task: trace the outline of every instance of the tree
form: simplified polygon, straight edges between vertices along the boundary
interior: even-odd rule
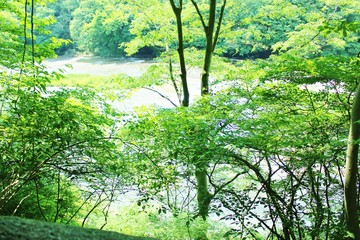
[[[50,42],[52,38],[61,39],[63,44],[55,49],[56,53],[61,55],[65,53],[70,50],[74,50],[73,40],[70,33],[70,23],[72,19],[72,15],[75,10],[79,7],[79,1],[75,0],[67,0],[59,2],[47,2],[46,6],[38,7],[36,15],[37,13],[38,18],[46,19],[52,23],[46,27],[46,31],[38,33],[37,40],[39,42]]]
[[[204,17],[196,1],[190,1],[194,6],[202,24],[205,35],[206,47],[201,79],[201,95],[206,95],[210,93],[209,83],[209,79],[212,56],[216,46],[219,35],[226,4],[226,0],[222,4],[217,23],[216,20],[217,4],[216,0],[209,1],[208,12],[208,22],[205,23]],[[210,203],[212,196],[209,192],[208,187],[207,164],[206,160],[200,160],[195,163],[195,174],[197,182],[197,195],[199,214],[204,220],[208,216]],[[180,61],[182,85],[184,95],[183,106],[188,106],[189,102],[189,98],[186,75],[186,70],[184,54],[184,45],[181,13],[183,6],[183,1],[179,1],[178,7],[173,0],[170,0],[172,8],[176,17],[178,38],[178,52]]]
[[[350,126],[347,149],[345,170],[344,193],[345,207],[344,211],[346,219],[345,219],[348,231],[350,232],[351,238],[360,239],[360,234],[359,223],[357,211],[358,206],[358,202],[357,198],[358,194],[356,186],[358,179],[358,167],[357,163],[358,159],[358,145],[357,140],[360,136],[359,135],[358,123],[359,119],[358,113],[359,109],[358,87],[354,87],[354,83],[357,83],[357,72],[358,66],[354,66],[354,62],[343,58],[340,60],[348,63],[353,68],[345,67],[339,68],[339,72],[348,76],[348,79],[333,73],[333,71],[328,71],[333,74],[333,79],[341,79],[349,89],[349,99],[353,92],[356,92],[352,105],[351,110],[348,107],[348,113],[350,122]],[[350,7],[348,2],[344,2],[344,7],[349,7],[343,11],[349,15],[338,16],[334,13],[329,20],[324,23],[316,23],[321,25],[317,29],[318,33],[313,36],[314,42],[308,45],[318,46],[319,52],[323,52],[319,45],[324,49],[328,49],[330,45],[335,44],[334,50],[335,49],[340,46],[334,41],[330,40],[329,36],[336,36],[339,38],[337,42],[341,42],[342,38],[346,38],[359,31],[359,26],[358,19],[353,18],[352,14],[354,10],[358,13],[359,9],[355,6]],[[326,44],[317,44],[315,40],[318,36],[331,41]],[[300,50],[303,51],[301,47],[297,49],[296,44],[292,44],[293,49],[292,51],[296,52]],[[319,81],[323,82],[322,74],[326,75],[322,70],[319,74]],[[329,63],[333,66],[338,66],[337,60],[332,60],[336,63]],[[355,49],[351,49],[348,53],[347,50],[344,55],[352,54],[350,53]],[[295,36],[292,40],[290,37],[289,42],[295,43],[291,41],[297,39]],[[342,47],[346,47],[346,43],[344,40]],[[329,6],[336,4],[329,1]],[[305,51],[301,54],[308,54]],[[326,60],[331,59],[329,56]],[[329,81],[325,77],[325,81]],[[349,41],[351,45],[351,40]]]
[[[245,1],[240,3],[254,7],[254,27],[247,18],[251,47],[255,40],[270,36],[275,25],[280,28],[278,38],[265,40],[257,45],[266,50],[273,42],[279,42],[274,47],[280,54],[265,61],[233,61],[231,69],[225,63],[219,67],[214,64],[222,50],[241,51],[225,45],[226,39],[220,37],[220,27],[224,22],[226,37],[236,27],[234,12],[240,1],[227,2],[204,1],[136,1],[136,8],[129,2],[113,0],[110,5],[103,1],[84,1],[72,23],[79,40],[98,39],[97,33],[116,34],[120,25],[131,34],[128,42],[123,39],[121,46],[131,53],[148,46],[164,52],[169,70],[167,77],[175,87],[182,107],[171,109],[143,109],[121,128],[120,138],[113,138],[118,118],[99,95],[79,88],[54,91],[45,90],[47,82],[61,75],[47,73],[41,65],[42,51],[50,54],[53,50],[37,41],[36,35],[41,31],[31,13],[35,8],[30,0],[26,11],[15,11],[9,1],[5,3],[7,13],[0,17],[14,29],[4,26],[2,34],[6,54],[2,60],[1,79],[2,91],[0,95],[1,105],[1,174],[4,180],[0,190],[0,208],[3,213],[28,215],[27,209],[37,213],[35,217],[53,221],[70,221],[79,211],[77,199],[82,194],[84,204],[94,195],[94,207],[111,201],[117,186],[124,183],[123,173],[129,171],[147,200],[156,195],[168,206],[159,208],[160,213],[169,210],[176,216],[182,211],[195,211],[195,217],[207,218],[209,213],[214,213],[234,222],[235,227],[229,234],[258,239],[261,231],[270,238],[290,240],[312,238],[340,238],[346,235],[340,200],[345,189],[346,213],[349,232],[357,238],[358,231],[356,182],[358,146],[357,120],[358,96],[355,97],[352,115],[350,100],[359,76],[358,67],[351,58],[333,54],[346,52],[353,45],[356,35],[358,6],[350,1],[318,1],[315,8],[310,8],[310,1],[275,1],[269,1],[263,6]],[[187,88],[187,69],[195,65],[201,69],[201,99],[191,104]],[[348,162],[345,182],[342,177],[344,142],[350,114],[352,119],[348,145]],[[105,42],[98,41],[90,46],[89,51],[100,53],[108,48]],[[169,10],[158,19],[149,14],[160,6]],[[215,84],[221,79],[229,79],[215,86],[218,91],[211,93],[210,72]],[[144,81],[158,72],[153,69],[140,82],[145,84],[164,81]],[[67,187],[74,188],[74,195],[65,197]],[[288,25],[277,24],[281,18],[291,19]],[[179,58],[179,68],[174,63],[175,47]],[[114,84],[125,85],[120,77],[112,80]],[[83,226],[94,208],[83,215]],[[222,68],[222,78],[215,75],[216,68]],[[206,238],[206,223],[199,237]],[[228,21],[222,17],[228,13],[234,18]],[[128,86],[140,86],[132,78]],[[87,189],[82,189],[78,181],[87,183]],[[233,42],[243,42],[234,34]],[[312,90],[316,82],[323,88]],[[223,48],[215,52],[218,41]],[[278,6],[284,7],[287,11],[277,11]],[[172,9],[176,19],[169,18]],[[284,29],[295,30],[286,35]],[[110,49],[119,44],[112,41]],[[7,53],[17,53],[14,58]],[[243,22],[247,17],[240,14]],[[165,31],[167,26],[174,32]],[[177,87],[179,77],[181,86]]]
[[[186,107],[189,106],[189,97],[190,99],[187,80],[186,64],[185,62],[184,49],[184,45],[183,28],[182,17],[183,1],[180,1],[178,6],[176,6],[175,1],[171,0],[170,1],[171,6],[176,18],[177,27],[178,45],[178,49],[177,49],[179,57],[180,64],[181,74],[180,74],[183,92],[183,96],[182,105]]]
[[[315,7],[306,3],[303,5],[305,22],[300,24],[292,31],[287,33],[288,37],[285,41],[280,41],[272,46],[273,50],[282,52],[285,51],[309,57],[338,55],[345,56],[354,56],[358,52],[356,32],[352,30],[351,23],[358,22],[359,5],[354,2],[348,1],[326,1],[324,4],[319,1]]]
[[[36,218],[41,218],[47,221],[58,221],[67,223],[83,218],[83,224],[98,205],[112,202],[114,190],[121,182],[118,171],[114,171],[115,166],[121,168],[116,159],[118,159],[115,141],[111,137],[108,130],[113,126],[115,113],[107,103],[92,91],[84,89],[74,89],[58,88],[54,90],[49,90],[45,87],[50,81],[61,77],[60,73],[49,73],[41,63],[42,59],[53,54],[55,45],[36,41],[36,34],[42,31],[44,19],[35,17],[35,10],[38,6],[32,0],[22,3],[14,1],[6,1],[1,7],[5,6],[3,14],[5,23],[11,22],[13,28],[1,28],[0,36],[12,36],[3,46],[5,53],[0,64],[0,83],[1,87],[0,100],[0,170],[2,181],[0,188],[0,210],[1,214],[25,216]],[[88,202],[94,195],[97,199],[92,207]],[[81,188],[79,182],[88,183],[85,188]],[[104,212],[105,217],[109,211],[107,206]]]
[[[345,202],[345,213],[346,217],[347,227],[356,240],[360,239],[360,232],[358,216],[358,203],[357,198],[358,194],[357,190],[358,174],[358,160],[359,146],[358,141],[360,137],[360,129],[359,125],[360,117],[360,85],[357,89],[352,108],[348,144],[346,159],[345,180],[344,184]]]
[[[342,110],[338,113],[337,108],[341,103],[337,102],[336,96],[330,96],[326,93],[317,93],[307,89],[300,90],[296,84],[284,83],[279,79],[276,83],[271,82],[254,84],[249,83],[236,90],[231,89],[232,97],[223,97],[223,101],[217,107],[226,106],[235,115],[227,120],[232,129],[225,133],[222,146],[226,146],[227,162],[232,166],[229,175],[241,174],[236,181],[222,189],[217,198],[226,208],[231,209],[233,214],[229,214],[230,219],[235,218],[239,225],[233,230],[243,237],[255,234],[261,230],[278,239],[300,239],[306,236],[319,236],[322,240],[334,235],[340,229],[336,226],[342,220],[335,216],[336,210],[336,203],[341,196],[341,177],[336,174],[329,174],[342,165],[339,161],[343,148],[340,143],[344,136],[344,130],[338,132],[337,128],[346,126],[346,116]],[[322,99],[332,103],[331,110],[324,110]],[[235,99],[248,99],[246,103],[236,105]],[[311,227],[306,229],[302,220],[306,220]],[[213,180],[215,188],[219,189],[218,183]],[[337,230],[329,234],[329,229]],[[329,135],[333,136],[330,141]],[[332,158],[332,162],[327,161]]]
[[[179,112],[178,115],[174,115],[173,118],[177,117],[182,121],[176,122],[178,130],[188,134],[184,136],[178,136],[173,139],[173,141],[178,138],[183,139],[187,139],[188,143],[186,147],[182,145],[178,145],[186,149],[191,149],[190,145],[195,148],[199,148],[194,145],[189,144],[191,143],[197,143],[204,152],[192,152],[182,153],[181,158],[178,150],[175,151],[176,155],[172,155],[173,152],[168,149],[164,150],[165,152],[170,151],[169,155],[166,155],[165,159],[185,159],[191,159],[190,163],[194,164],[195,170],[194,168],[197,183],[199,215],[203,217],[206,216],[209,210],[209,206],[210,202],[215,198],[214,194],[210,194],[210,191],[208,187],[209,173],[207,173],[207,168],[209,163],[217,162],[213,158],[208,155],[211,151],[215,156],[219,156],[219,159],[224,159],[217,154],[214,154],[215,150],[218,153],[224,153],[223,155],[233,160],[224,160],[224,162],[229,161],[227,162],[239,161],[243,163],[242,167],[250,168],[250,169],[261,184],[264,185],[271,181],[274,173],[272,169],[269,169],[268,175],[270,176],[268,179],[267,175],[258,170],[258,166],[251,165],[251,158],[248,160],[242,160],[242,158],[231,153],[231,151],[225,153],[220,150],[218,145],[217,148],[208,148],[206,144],[201,144],[192,137],[196,136],[197,132],[200,131],[202,136],[213,136],[207,131],[211,128],[210,126],[214,127],[222,121],[218,119],[218,123],[213,122],[207,127],[201,128],[204,126],[199,123],[199,127],[194,127],[197,125],[193,123],[191,125],[181,117],[183,117]],[[311,81],[313,82],[317,80],[317,77],[319,77],[321,81],[328,83],[328,79],[332,79],[336,76],[337,79],[338,75],[333,71],[329,71],[329,66],[332,66],[334,59],[317,59],[315,63],[310,60],[307,62],[302,60],[294,59],[294,56],[283,54],[277,62],[280,65],[273,65],[269,67],[269,80],[273,77],[278,77],[279,79],[290,78],[295,81],[299,81],[298,84],[304,84],[307,79],[306,74],[311,76]],[[297,189],[293,189],[291,193],[295,195],[282,198],[281,196],[285,192],[277,193],[278,190],[271,185],[265,188],[265,192],[269,197],[271,199],[269,205],[273,206],[275,210],[274,211],[279,214],[273,219],[280,219],[283,227],[283,232],[284,233],[280,234],[276,231],[272,232],[278,236],[284,236],[285,239],[295,238],[296,234],[294,229],[296,226],[299,230],[301,227],[301,222],[297,223],[297,225],[292,221],[298,217],[294,216],[298,213],[292,213],[291,210],[295,205],[287,206],[284,205],[289,198],[294,198],[297,192]],[[181,72],[180,75],[182,82],[186,82],[186,68],[184,47],[184,31],[182,19],[182,14],[184,10],[186,5],[181,1],[177,3],[174,1],[170,1],[171,5],[177,21],[178,37],[178,41],[181,41],[178,45],[178,51],[180,62],[180,68]],[[212,25],[209,23],[205,23],[202,11],[196,2],[192,1],[193,6],[194,6],[202,24],[205,32],[205,38],[207,43],[205,49],[211,49],[209,46],[216,43],[216,37],[217,30],[214,26],[208,27]],[[323,219],[324,215],[322,208],[323,209],[324,204],[319,200],[319,194],[316,188],[309,189],[315,196],[308,201],[310,202],[309,206],[314,206],[314,208],[318,207],[320,211],[314,211],[313,215],[309,213],[309,217],[310,216],[314,218],[314,227],[317,228],[324,225]],[[316,170],[317,162],[313,160],[308,162],[308,166],[309,171],[306,179],[312,187],[316,186],[317,182],[314,173]],[[263,149],[264,146],[253,146],[249,145],[249,148],[255,147],[248,152],[255,152],[258,157],[264,161],[271,161],[266,156],[266,154],[270,154],[268,149]],[[212,185],[212,190],[217,189],[220,191],[216,194],[222,193],[224,189],[227,184],[223,185],[222,184],[218,185],[213,182]],[[211,62],[213,51],[205,51],[205,58],[204,62],[212,64]],[[274,121],[278,117],[270,117],[272,111],[278,111],[280,110],[269,110],[264,117],[269,121]],[[239,128],[239,135],[241,136],[247,127],[237,127],[243,125],[236,121],[235,129]],[[326,70],[333,75],[328,78],[322,76],[322,74],[326,75],[325,71],[320,69],[326,65]],[[299,68],[305,67],[309,68],[305,70],[303,75],[299,78],[297,78],[299,73]],[[203,86],[206,86],[208,83],[208,78],[203,74],[202,77],[203,81]],[[271,67],[277,71],[281,72],[281,74],[276,76],[271,75],[272,72]],[[295,176],[293,170],[287,165],[285,166],[289,169],[287,173],[291,176]],[[158,126],[162,126],[161,121],[167,122],[163,119],[162,120],[158,120],[152,125]],[[202,88],[202,94],[206,96],[210,89],[206,88]],[[209,69],[207,69],[208,65],[204,64],[202,69],[203,73],[207,73]],[[166,126],[160,129],[171,129],[177,128],[175,126],[165,125]],[[148,148],[150,144],[148,145],[144,143],[140,148],[143,151]],[[251,75],[251,73],[243,73],[235,77],[242,78],[247,74]],[[316,70],[311,69],[311,64],[318,64]],[[224,182],[227,183],[237,179],[240,175],[235,174],[236,178]],[[187,106],[186,101],[187,97],[184,97],[182,101],[184,106]],[[295,178],[289,177],[287,180],[288,182],[295,181],[296,177]],[[186,126],[187,130],[180,130],[183,123]],[[290,146],[289,145],[294,144],[290,141],[283,144],[288,144],[284,149]],[[221,16],[225,11],[221,7],[219,11]],[[150,128],[151,124],[146,121],[145,120],[147,128]],[[328,166],[322,163],[318,163],[325,168],[328,169]],[[269,90],[270,93],[260,92],[265,96],[272,93]],[[284,71],[283,65],[289,66],[289,68]],[[170,130],[163,137],[167,136],[171,136]],[[154,157],[147,155],[151,159],[156,159],[160,156]],[[159,141],[157,146],[162,146],[167,143],[159,143]],[[263,123],[259,119],[259,126],[261,128]],[[250,144],[256,145],[256,141],[254,139]],[[183,92],[186,92],[186,88],[183,83]],[[156,161],[152,163],[157,166],[160,164]],[[227,119],[226,115],[219,118],[220,119]],[[275,152],[278,151],[286,151],[278,149],[276,150],[270,150]],[[162,138],[156,135],[152,139]],[[214,7],[210,2],[209,9]],[[337,219],[334,219],[332,223],[336,224]],[[298,150],[299,146],[291,146]],[[209,20],[214,16],[210,17],[212,13],[209,13]],[[221,23],[221,18],[217,18],[219,19],[217,23]],[[311,108],[311,98],[308,104]],[[290,9],[294,6],[287,5]],[[211,34],[209,34],[209,29],[212,29]],[[329,220],[331,214],[327,214]],[[310,234],[321,234],[316,232]],[[289,61],[289,59],[293,59],[295,61]],[[249,97],[246,93],[244,97]],[[285,113],[283,118],[287,118]],[[141,135],[146,135],[143,131]],[[197,155],[200,159],[195,159]],[[329,236],[328,231],[325,236]],[[340,166],[337,163],[335,167]],[[282,184],[286,185],[284,180]],[[241,147],[241,139],[239,144]],[[326,179],[325,175],[322,179]],[[283,209],[288,209],[285,211],[281,210]],[[304,54],[309,53],[304,51]],[[341,77],[342,81],[345,78]],[[207,117],[207,121],[212,122],[208,119]],[[299,132],[303,131],[300,128]],[[259,135],[264,134],[262,133],[258,133]],[[274,225],[278,224],[275,221]],[[204,109],[207,108],[203,105]],[[208,89],[205,92],[204,89]],[[274,130],[270,130],[271,133]],[[331,166],[332,169],[335,166]],[[328,190],[331,188],[327,188],[327,192]],[[237,196],[235,193],[233,196]],[[260,77],[257,76],[253,78]],[[310,97],[312,95],[309,93]],[[246,122],[244,119],[242,121]],[[209,143],[211,141],[208,139]],[[319,143],[314,143],[315,145]],[[206,156],[208,158],[206,161]],[[330,219],[328,224],[330,224]],[[305,139],[302,140],[305,142]],[[276,159],[276,156],[273,158]],[[209,62],[206,60],[210,60]],[[253,75],[255,76],[255,72]],[[272,109],[272,107],[268,108]],[[315,131],[319,131],[318,129]],[[320,153],[316,153],[317,155]],[[181,173],[177,173],[178,175]],[[230,140],[227,141],[231,142]]]
[[[100,56],[120,56],[124,55],[123,49],[118,47],[120,43],[129,41],[131,35],[129,32],[129,22],[131,21],[132,17],[130,13],[126,11],[127,6],[118,1],[107,2],[92,0],[81,1],[81,2],[78,8],[73,13],[73,18],[70,24],[70,28],[71,36],[74,40],[74,42],[80,51],[91,53]]]
[[[348,141],[346,160],[345,177],[344,187],[345,213],[346,218],[347,228],[355,239],[360,239],[360,230],[358,216],[358,205],[359,207],[357,186],[358,180],[358,163],[359,145],[358,141],[360,137],[360,129],[359,125],[360,117],[359,113],[360,111],[360,84],[356,90],[351,113],[350,125]],[[359,65],[359,60],[357,60],[357,65]]]
[[[166,195],[160,189],[166,189],[167,193],[180,188],[185,185],[187,189],[195,188],[199,185],[195,177],[189,176],[196,171],[196,164],[206,162],[208,186],[214,208],[210,208],[210,212],[224,215],[218,207],[226,208],[232,212],[223,218],[235,221],[236,226],[231,233],[243,237],[254,237],[264,231],[271,237],[282,239],[320,238],[329,240],[333,236],[340,238],[345,235],[344,219],[338,211],[342,211],[343,180],[341,170],[344,164],[343,154],[350,108],[348,101],[354,90],[354,84],[358,78],[357,68],[352,58],[338,56],[303,59],[289,53],[274,57],[267,61],[243,61],[235,63],[237,71],[232,72],[231,78],[236,80],[221,83],[222,90],[212,95],[204,96],[197,102],[186,108],[141,111],[125,135],[130,137],[125,139],[132,147],[131,152],[139,150],[132,162],[141,162],[141,186],[146,187],[154,186],[152,194]],[[163,197],[169,208],[176,213],[182,209],[169,198]],[[315,82],[324,88],[316,89]],[[157,183],[151,173],[156,172]],[[191,197],[194,192],[189,190]]]
[[[312,91],[308,89],[299,89],[299,85],[280,81],[263,83],[252,78],[266,78],[260,66],[253,66],[245,81],[244,77],[252,65],[245,65],[239,73],[243,78],[241,82],[236,81],[215,95],[205,97],[187,108],[148,110],[141,109],[139,116],[124,133],[124,139],[131,147],[125,150],[131,158],[127,161],[138,166],[142,174],[138,176],[140,188],[149,189],[150,196],[157,196],[164,201],[165,208],[175,214],[187,210],[199,212],[197,208],[191,204],[191,199],[196,196],[198,184],[194,175],[197,163],[204,161],[208,163],[207,174],[212,200],[209,211],[213,214],[219,214],[221,218],[234,222],[233,231],[228,233],[244,237],[253,237],[262,232],[270,237],[281,239],[296,239],[307,236],[317,236],[322,239],[328,239],[332,236],[342,236],[342,220],[337,211],[342,208],[342,179],[338,169],[343,166],[342,158],[344,147],[342,142],[346,134],[347,110],[342,107],[347,98],[347,94]],[[335,92],[340,85],[335,85],[330,88]],[[269,79],[274,79],[274,75],[269,74]],[[319,69],[323,69],[324,65],[319,65]],[[334,74],[339,70],[333,69]],[[329,68],[323,72],[329,72]]]
[[[0,64],[5,67],[12,69],[18,67],[26,61],[40,61],[47,57],[51,57],[54,56],[53,48],[58,46],[62,43],[53,38],[45,44],[42,44],[36,41],[36,33],[45,31],[46,26],[50,23],[47,19],[35,18],[33,14],[36,7],[33,1],[26,1],[25,4],[20,1],[6,1],[0,5],[1,14],[0,18],[1,22],[0,24],[1,28],[0,37],[1,42],[0,46],[2,50],[0,54],[1,59]],[[39,0],[38,4],[42,4],[44,2]],[[36,48],[31,47],[36,44]]]

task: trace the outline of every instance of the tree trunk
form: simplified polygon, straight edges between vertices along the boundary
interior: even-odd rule
[[[178,7],[176,6],[174,1],[170,0],[170,3],[176,18],[178,38],[178,50],[177,48],[180,64],[181,72],[180,76],[181,76],[182,87],[183,91],[183,99],[181,103],[182,106],[188,107],[189,105],[189,100],[190,96],[188,88],[187,75],[185,59],[184,51],[183,36],[182,20],[182,16],[181,16],[183,4],[181,0]]]
[[[210,13],[209,18],[208,25],[204,27],[206,38],[206,50],[204,62],[203,70],[201,78],[201,94],[204,95],[209,94],[209,75],[212,57],[213,52],[214,48],[214,43],[213,39],[214,33],[215,20],[216,8],[216,0],[211,0],[209,8],[210,8]]]
[[[218,25],[216,31],[215,30],[216,12],[217,0],[210,0],[209,5],[209,17],[208,22],[209,23],[205,24],[203,17],[198,6],[194,0],[191,0],[202,22],[205,34],[206,40],[206,49],[203,68],[201,78],[201,95],[204,96],[210,94],[209,83],[209,78],[212,56],[215,49],[216,44],[218,37],[226,3],[226,0],[223,3],[220,13]],[[206,164],[198,164],[196,166],[197,194],[197,198],[199,211],[199,215],[204,219],[206,219],[208,215],[210,203],[213,196],[209,193],[208,186],[208,178],[206,172]]]
[[[205,22],[202,14],[195,0],[191,0],[198,14],[204,29],[206,40],[206,50],[201,80],[201,95],[203,96],[209,94],[209,76],[212,57],[218,38],[226,4],[226,0],[224,0],[221,8],[216,30],[215,29],[217,0],[209,0],[209,16],[207,25]],[[199,213],[197,214],[205,220],[208,216],[210,203],[213,196],[209,192],[208,188],[207,163],[195,164],[195,174],[197,185],[197,198]],[[174,0],[170,0],[171,6],[176,17],[178,38],[178,53],[180,62],[182,85],[183,83],[184,98],[182,102],[182,106],[189,106],[189,94],[187,84],[185,59],[184,55],[183,34],[181,13],[183,5],[183,1],[179,0],[177,7]]]
[[[209,193],[208,186],[208,178],[206,170],[206,164],[196,164],[196,168],[195,173],[197,185],[197,198],[199,211],[198,215],[204,219],[204,221],[207,217],[209,212],[209,208],[212,197],[213,196]]]
[[[347,229],[353,234],[356,240],[360,240],[360,232],[357,207],[358,207],[357,194],[357,185],[358,163],[358,159],[359,145],[357,141],[359,140],[360,136],[360,84],[357,89],[352,108],[352,113],[350,127],[347,150],[346,163],[345,173],[344,192],[345,212]]]

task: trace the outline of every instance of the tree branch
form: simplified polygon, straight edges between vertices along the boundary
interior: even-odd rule
[[[228,0],[223,0],[223,4],[221,8],[219,19],[215,34],[213,43],[213,47],[212,52],[214,52],[218,41],[218,37],[220,33],[220,30],[224,14],[225,8],[227,1]]]
[[[162,97],[163,98],[167,100],[175,107],[179,106],[177,105],[168,97],[164,95],[158,91],[149,87],[143,87],[143,88],[151,91],[156,93]]]
[[[203,16],[197,4],[194,0],[191,0],[191,1],[195,8],[197,13],[200,18],[201,22],[205,32],[207,32],[208,27],[207,26],[205,23]]]
[[[173,69],[171,57],[169,61],[169,65],[170,77],[172,82],[176,93],[178,98],[179,104],[181,104],[181,93],[176,83],[176,81],[173,73]]]

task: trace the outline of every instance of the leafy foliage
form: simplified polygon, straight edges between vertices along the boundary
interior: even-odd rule
[[[344,157],[349,111],[348,99],[352,92],[354,82],[358,77],[357,65],[350,59],[335,62],[332,58],[318,58],[307,62],[296,60],[288,64],[293,68],[285,70],[280,68],[281,75],[271,69],[264,72],[264,62],[252,67],[252,73],[240,81],[229,82],[229,87],[208,98],[203,98],[190,108],[145,111],[141,109],[123,134],[124,140],[128,143],[123,150],[131,152],[131,161],[136,169],[143,173],[138,180],[140,187],[156,194],[173,213],[184,211],[181,206],[191,206],[192,211],[196,210],[186,195],[193,196],[195,187],[193,176],[196,164],[205,162],[208,167],[208,176],[213,197],[212,211],[238,227],[231,232],[242,237],[254,236],[263,231],[274,237],[296,239],[301,237],[314,236],[325,238],[332,236],[340,236],[345,232],[342,226],[341,203],[343,192],[343,181],[341,173],[344,163]],[[249,70],[249,63],[239,67],[239,75],[245,70]],[[267,66],[272,67],[277,61]],[[254,80],[254,75],[260,79]]]
[[[214,239],[237,237],[255,239],[269,238],[284,239],[339,239],[353,234],[345,230],[342,201],[344,156],[353,95],[359,80],[358,52],[359,6],[356,1],[285,1],[230,1],[225,13],[224,28],[219,37],[219,47],[212,59],[211,94],[196,100],[189,108],[159,109],[152,107],[139,107],[136,112],[120,115],[108,104],[109,100],[120,99],[130,91],[140,87],[163,83],[182,75],[183,71],[171,65],[176,53],[176,22],[171,13],[171,5],[166,1],[116,1],[85,0],[80,2],[69,0],[46,6],[43,1],[35,6],[18,1],[6,1],[0,5],[0,148],[0,175],[3,180],[0,187],[0,213],[82,225],[99,223],[102,215],[106,225],[111,211],[110,205],[125,186],[135,187],[139,192],[137,207],[129,208],[121,217],[121,230],[131,234],[135,231],[154,236],[168,235],[163,239],[179,239],[189,237],[203,237],[205,231]],[[150,49],[160,58],[142,77],[134,78],[122,75],[106,77],[80,76],[67,76],[63,80],[61,74],[47,72],[40,62],[46,57],[53,56],[55,48],[72,39],[80,51],[104,56],[145,53]],[[200,68],[205,47],[202,24],[196,12],[201,11],[208,18],[207,1],[195,1],[199,9],[193,8],[194,2],[184,0],[182,20],[187,67]],[[209,181],[210,216],[228,227],[225,232],[196,218],[197,173],[205,172],[205,181]],[[234,61],[220,57],[270,57],[266,60],[248,61]],[[50,82],[65,87],[46,88]],[[154,208],[148,207],[153,201],[159,204]],[[159,9],[163,9],[163,14],[153,15]],[[134,218],[140,222],[141,226],[133,224]],[[110,225],[110,229],[119,230],[118,226]],[[67,40],[57,40],[52,37],[59,37]]]
[[[115,145],[111,142],[107,132],[114,122],[105,115],[110,117],[112,113],[105,104],[99,105],[100,101],[95,106],[93,101],[96,97],[95,93],[86,91],[60,89],[53,91],[37,90],[37,85],[41,86],[39,77],[34,79],[30,76],[22,75],[21,80],[22,84],[26,81],[27,86],[19,88],[19,82],[10,75],[6,75],[2,80],[3,90],[1,96],[2,107],[1,122],[1,133],[3,137],[0,144],[2,153],[1,160],[3,181],[1,191],[1,209],[6,208],[6,213],[16,212],[19,205],[11,209],[12,197],[19,198],[18,193],[25,198],[32,197],[33,201],[37,198],[39,210],[44,219],[50,218],[42,213],[48,203],[40,199],[43,194],[48,196],[58,194],[57,204],[64,204],[64,197],[67,190],[64,186],[69,184],[74,186],[79,180],[92,182],[87,188],[88,192],[92,187],[98,188],[102,181],[100,176],[95,183],[92,178],[107,170],[103,164],[109,163],[108,159],[113,159]],[[74,197],[72,201],[79,200]]]
[[[93,91],[79,88],[57,88],[50,90],[46,89],[46,85],[53,79],[57,79],[62,76],[57,73],[49,73],[40,62],[45,57],[52,56],[55,45],[36,41],[36,35],[40,30],[41,24],[35,29],[34,24],[46,22],[43,18],[38,19],[32,14],[37,6],[26,2],[24,16],[18,10],[24,7],[17,2],[8,1],[2,6],[8,15],[4,15],[8,21],[13,20],[17,28],[10,28],[2,29],[2,34],[13,34],[12,39],[18,41],[4,46],[7,51],[2,59],[0,81],[1,88],[0,97],[0,172],[2,180],[0,188],[0,214],[16,215],[43,219],[48,221],[77,222],[83,217],[83,226],[87,217],[100,203],[112,200],[111,194],[122,181],[119,177],[122,168],[118,161],[119,157],[116,147],[116,141],[111,139],[111,130],[114,126],[115,113],[105,101]],[[89,199],[94,197],[100,199],[88,204]],[[20,31],[22,25],[23,32]]]
[[[79,7],[73,13],[73,19],[70,24],[70,29],[71,35],[74,40],[77,47],[81,51],[93,53],[100,56],[117,56],[122,55],[122,51],[117,47],[121,42],[126,41],[130,36],[128,23],[130,17],[132,16],[125,12],[115,11],[117,9],[123,9],[121,4],[116,1],[106,1],[89,0],[85,1],[81,1]]]
[[[145,208],[145,210],[138,206],[129,206],[118,208],[118,214],[111,219],[110,224],[106,226],[107,230],[117,231],[131,235],[144,236],[149,236],[161,239],[187,239],[191,238],[193,239],[201,236],[201,231],[205,228],[209,228],[209,237],[212,239],[223,239],[223,236],[228,227],[219,224],[218,222],[214,221],[207,223],[198,219],[193,222],[188,214],[184,213],[176,217],[172,217],[165,213],[159,213],[159,209],[155,203],[153,207],[149,206]]]
[[[223,26],[219,39],[217,53],[224,56],[233,57],[267,58],[273,52],[292,50],[299,54],[329,55],[336,54],[351,56],[357,53],[357,34],[358,28],[355,23],[359,21],[358,14],[359,8],[355,1],[286,1],[263,0],[258,2],[248,1],[231,1],[227,4]],[[50,21],[57,20],[51,27],[51,36],[67,40],[71,40],[80,51],[102,56],[121,56],[125,53],[131,55],[137,54],[157,56],[176,47],[176,22],[168,1],[124,1],[114,0],[110,1],[89,0],[78,2],[71,0],[67,0],[57,3],[51,3],[45,8],[38,9],[44,16],[50,14],[54,16]],[[202,33],[202,27],[195,10],[190,1],[185,1],[182,17],[184,32],[184,43],[186,47],[192,47],[200,50],[205,48]],[[206,2],[198,1],[199,10],[206,14]],[[57,52],[62,53],[72,45],[60,47]],[[158,15],[152,14],[162,8],[162,14]],[[43,35],[42,39],[50,39]]]

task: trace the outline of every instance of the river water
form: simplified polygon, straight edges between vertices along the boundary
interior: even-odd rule
[[[66,58],[50,59],[43,62],[48,68],[49,71],[57,71],[61,68],[64,72],[64,74],[87,74],[97,76],[109,76],[117,74],[125,74],[131,77],[139,77],[146,72],[148,67],[156,63],[156,62],[144,59],[128,58],[124,59],[118,58],[103,58],[88,56],[77,56],[79,57]],[[114,101],[113,106],[124,111],[131,111],[134,107],[144,105],[155,105],[161,107],[168,108],[173,107],[173,104],[156,92],[144,88],[133,91],[129,98],[121,101]],[[200,69],[188,69],[188,80],[190,96],[190,101],[194,101],[200,94]],[[152,88],[168,98],[174,103],[179,104],[175,91],[171,83],[160,86],[153,86]],[[67,66],[71,64],[71,68]]]

